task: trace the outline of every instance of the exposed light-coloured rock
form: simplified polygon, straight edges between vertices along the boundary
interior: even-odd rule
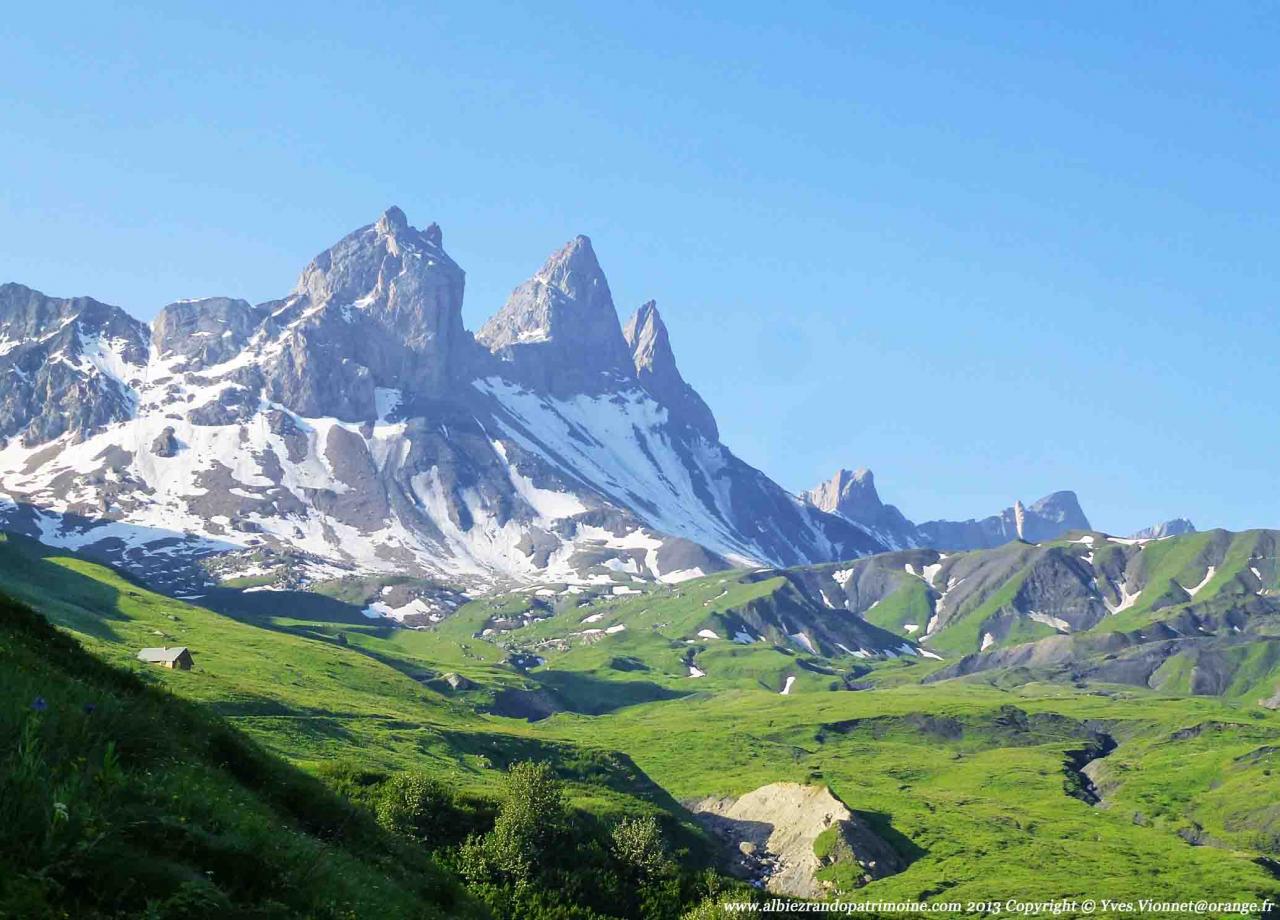
[[[824,832],[834,828],[836,837],[829,859],[843,859],[857,864],[867,881],[893,874],[905,867],[901,857],[835,797],[827,787],[781,782],[760,787],[739,797],[712,797],[690,804],[690,811],[738,857],[735,861],[736,871],[760,883],[772,893],[812,899],[823,895],[827,888],[814,875],[826,863],[815,854],[814,841]]]

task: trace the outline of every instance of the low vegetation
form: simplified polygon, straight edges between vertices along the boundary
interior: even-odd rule
[[[0,705],[5,760],[0,781],[0,916],[241,915],[281,916],[714,917],[718,901],[748,897],[751,890],[719,873],[716,847],[686,808],[710,796],[738,796],[777,781],[826,786],[900,859],[902,870],[874,880],[822,835],[813,845],[831,894],[900,901],[1147,895],[1155,886],[1167,896],[1245,899],[1279,894],[1280,812],[1272,787],[1280,753],[1280,716],[1249,695],[1191,696],[1172,672],[1163,689],[1045,682],[1030,674],[920,685],[939,664],[918,658],[881,662],[829,658],[772,642],[736,643],[723,631],[733,604],[760,604],[770,580],[738,583],[732,573],[617,599],[506,597],[474,601],[433,630],[403,630],[327,607],[323,617],[288,608],[229,615],[154,594],[106,568],[17,539],[0,540],[0,587],[63,627],[54,631],[19,604],[6,603],[0,669],[14,678]],[[137,647],[186,644],[196,657],[194,671],[169,673],[134,661]],[[540,701],[537,713],[504,715],[509,700]],[[1265,656],[1248,666],[1255,687],[1273,665]],[[112,881],[90,887],[78,883],[106,868]],[[484,635],[497,619],[522,625]]]

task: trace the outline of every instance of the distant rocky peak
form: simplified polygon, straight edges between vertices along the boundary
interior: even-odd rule
[[[1089,530],[1090,525],[1081,507],[1076,492],[1064,490],[1051,493],[1033,503],[1026,509],[1029,523],[1033,517],[1055,525],[1065,525],[1067,529]]]
[[[1132,535],[1132,539],[1161,539],[1166,537],[1177,536],[1196,532],[1195,525],[1187,518],[1177,518],[1156,524],[1138,531]]]
[[[842,468],[829,480],[819,485],[805,494],[806,499],[815,506],[830,513],[853,514],[872,508],[878,509],[882,503],[876,490],[873,472],[866,468],[851,470]]]
[[[654,301],[650,300],[637,309],[624,328],[624,337],[630,350],[635,373],[643,386],[665,407],[673,421],[689,425],[712,441],[718,439],[718,428],[711,410],[696,392],[683,378],[678,369],[666,327]]]
[[[527,382],[548,387],[558,394],[598,390],[635,376],[631,359],[617,316],[609,286],[589,239],[581,234],[552,254],[535,274],[513,291],[503,308],[486,322],[476,337],[478,341],[509,364],[512,373]]]
[[[459,285],[459,299],[463,272],[443,250],[441,229],[434,222],[424,232],[412,226],[401,208],[391,206],[374,223],[357,229],[317,256],[303,271],[294,290],[293,303],[303,299],[311,306],[333,305],[340,308],[385,299],[393,286],[418,287],[431,276],[429,284],[438,280]]]
[[[806,501],[821,510],[838,515],[859,525],[889,548],[903,548],[922,545],[922,540],[915,527],[895,506],[884,503],[879,496],[872,471],[864,467],[852,470],[841,468],[834,476],[803,495]]]
[[[634,363],[638,372],[642,367],[651,369],[668,362],[674,365],[674,356],[670,347],[668,331],[659,313],[655,301],[650,300],[637,309],[624,328],[624,337],[631,350]]]

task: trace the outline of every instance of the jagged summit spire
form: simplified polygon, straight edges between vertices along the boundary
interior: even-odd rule
[[[397,206],[393,205],[383,212],[375,226],[380,233],[390,233],[394,231],[404,231],[410,228],[404,211]]]
[[[586,301],[589,308],[603,310],[605,300],[616,317],[608,284],[589,238],[584,235],[578,235],[562,247],[550,255],[533,279],[559,291],[568,297]]]
[[[510,365],[517,376],[545,385],[558,393],[598,390],[607,377],[631,378],[634,373],[607,281],[588,237],[580,234],[552,254],[532,277],[515,289],[502,309],[487,321],[475,338]]]
[[[379,238],[407,239],[411,244],[415,242],[423,243],[436,248],[442,248],[442,231],[438,223],[432,222],[423,231],[411,226],[404,211],[397,206],[393,205],[386,209],[372,227]]]
[[[264,363],[268,397],[306,416],[333,416],[344,420],[367,419],[376,416],[375,389],[382,386],[432,395],[445,390],[470,362],[472,343],[464,329],[461,311],[466,273],[441,249],[439,227],[417,230],[399,207],[391,206],[374,222],[351,232],[314,258],[303,270],[292,294],[271,311],[271,330],[281,330],[285,346]]]
[[[673,420],[689,425],[712,441],[718,439],[718,428],[711,410],[691,386],[684,380],[677,367],[668,332],[654,301],[650,300],[637,309],[626,325],[624,336],[629,347],[635,372],[642,385],[665,407]]]
[[[442,249],[442,234],[438,225],[433,223],[423,232],[411,225],[403,210],[393,204],[373,223],[355,230],[321,253],[304,269],[295,288],[295,294],[305,294],[313,305],[330,300],[343,305],[367,296],[376,288],[387,288],[393,279],[428,273],[443,273],[457,276],[459,287],[464,273]]]

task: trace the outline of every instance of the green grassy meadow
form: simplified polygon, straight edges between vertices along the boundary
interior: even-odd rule
[[[695,859],[706,859],[708,845],[681,806],[709,795],[735,795],[777,781],[824,783],[906,858],[907,869],[858,889],[857,898],[956,900],[1177,897],[1244,900],[1280,894],[1273,860],[1280,859],[1279,716],[1244,696],[1191,697],[1173,664],[1161,691],[1026,681],[1004,689],[989,680],[919,684],[940,662],[832,660],[769,642],[734,643],[729,636],[739,610],[780,589],[776,579],[742,580],[730,572],[618,598],[540,600],[529,593],[474,600],[433,629],[407,630],[358,616],[310,618],[282,603],[270,614],[227,615],[150,592],[108,569],[15,537],[0,541],[0,591],[41,611],[95,657],[150,687],[220,717],[264,750],[316,776],[333,762],[357,763],[374,770],[424,770],[464,794],[495,794],[509,765],[529,758],[554,763],[575,808],[604,820],[626,815],[661,814]],[[1090,804],[1073,793],[1083,780],[1067,768],[1074,754],[1105,734],[1116,746],[1092,768],[1101,803]],[[190,673],[149,668],[133,659],[138,647],[187,644],[197,660]],[[910,597],[877,612],[888,629],[920,616]],[[1176,579],[1194,560],[1194,545],[1151,561]],[[1270,651],[1255,651],[1249,681],[1273,673]],[[444,674],[461,674],[472,686],[456,691],[441,680]],[[507,632],[484,632],[524,615],[534,620]],[[851,889],[853,882],[831,869],[833,883]]]

